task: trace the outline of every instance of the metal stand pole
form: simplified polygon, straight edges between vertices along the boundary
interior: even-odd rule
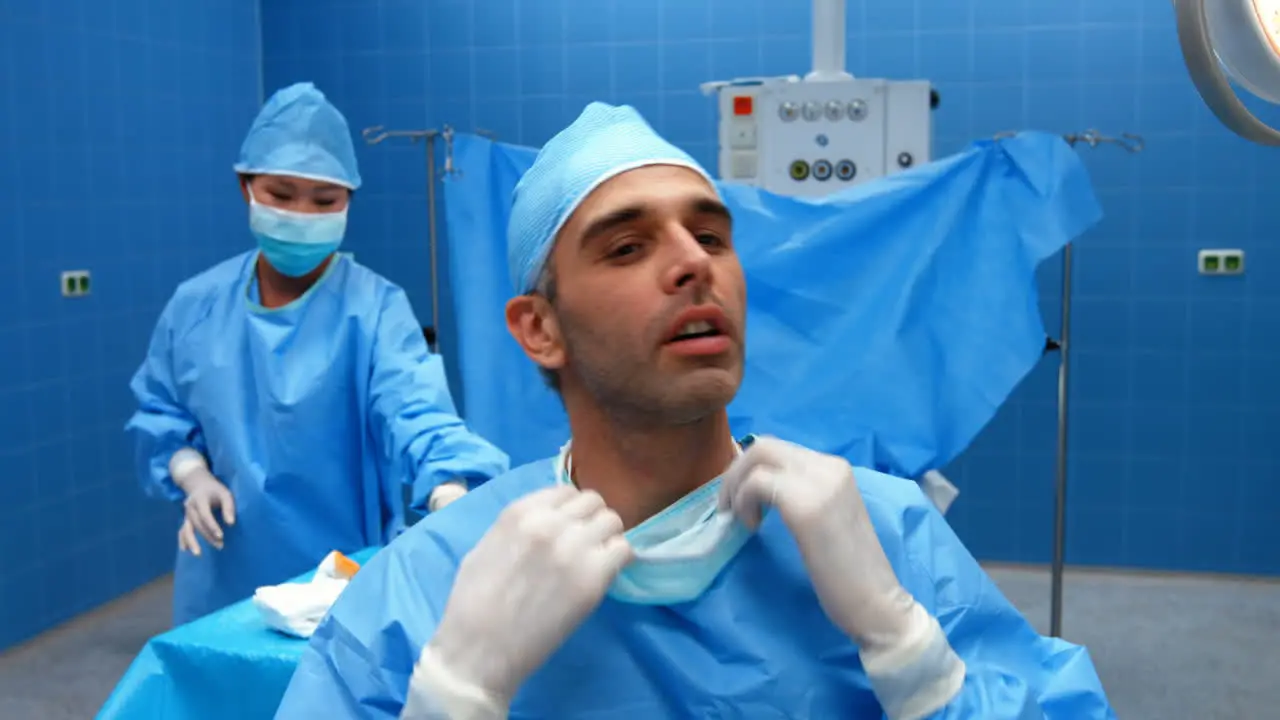
[[[430,349],[437,353],[440,334],[440,300],[438,274],[438,245],[436,221],[436,174],[434,140],[434,135],[425,138],[426,156],[429,240],[429,250],[432,326],[435,333],[435,340]]]
[[[368,144],[375,145],[391,137],[405,137],[414,142],[423,141],[426,148],[427,202],[431,306],[432,322],[428,332],[424,329],[431,350],[438,353],[440,330],[440,304],[437,218],[435,149],[434,142],[437,136],[445,137],[446,145],[446,173],[452,172],[452,130],[448,125],[442,130],[433,129],[402,131],[387,131],[381,125],[364,129],[362,135]]]
[[[1057,349],[1060,353],[1058,400],[1058,430],[1054,530],[1051,575],[1051,604],[1050,631],[1051,637],[1061,637],[1065,554],[1066,511],[1068,473],[1068,441],[1071,297],[1072,265],[1072,244],[1068,243],[1063,250],[1063,260],[1060,339],[1055,343],[1051,340],[1047,342],[1046,350]],[[1091,129],[1077,134],[1064,135],[1063,139],[1072,147],[1082,142],[1092,148],[1104,144],[1114,144],[1131,153],[1141,152],[1145,146],[1143,137],[1126,132],[1117,137],[1106,136],[1095,130]],[[1013,136],[1017,133],[1006,132],[995,135],[996,139]]]
[[[435,147],[434,142],[438,136],[445,141],[445,160],[443,170],[444,175],[460,175],[462,171],[455,166],[453,160],[453,148],[454,130],[446,124],[441,130],[432,129],[403,131],[387,131],[382,125],[364,129],[362,134],[368,145],[376,145],[391,137],[405,137],[414,142],[422,140],[426,145],[427,201],[432,323],[429,328],[423,328],[432,352],[438,352],[440,331],[440,294],[438,248]],[[478,128],[474,133],[492,140],[495,136],[490,132]]]
[[[1061,638],[1065,553],[1066,511],[1068,440],[1068,418],[1071,300],[1072,258],[1072,244],[1064,246],[1063,257],[1061,326],[1059,344],[1060,361],[1058,381],[1058,438],[1055,498],[1054,541],[1052,560],[1050,635]]]

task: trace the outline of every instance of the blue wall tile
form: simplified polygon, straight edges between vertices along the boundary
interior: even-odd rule
[[[1280,525],[1270,521],[1280,460],[1269,428],[1279,427],[1280,304],[1280,250],[1268,241],[1279,215],[1270,202],[1280,171],[1269,151],[1246,144],[1220,128],[1198,98],[1182,64],[1170,4],[1161,0],[955,0],[849,0],[848,65],[857,75],[933,79],[943,99],[935,114],[936,151],[941,155],[1002,130],[1134,132],[1147,140],[1141,155],[1107,147],[1081,149],[1108,217],[1078,243],[1075,255],[1068,562],[1088,564],[1280,574]],[[362,4],[273,0],[263,3],[264,76],[268,90],[305,77],[321,84],[350,116],[356,131],[373,124],[491,129],[504,141],[538,146],[593,99],[635,104],[663,132],[714,168],[714,103],[697,92],[699,82],[762,74],[802,74],[810,68],[810,3],[751,0],[387,0]],[[965,455],[946,470],[964,492],[948,517],[979,558],[1043,563],[1050,558],[1056,443],[1056,357],[1037,367]],[[406,286],[420,315],[429,316],[422,148],[406,142],[359,148],[371,182],[352,221],[352,246],[364,261]],[[1203,278],[1195,272],[1196,252],[1205,247],[1238,247],[1248,252],[1248,274],[1238,278]],[[42,324],[68,322],[42,287],[0,287]],[[1057,333],[1061,260],[1054,258],[1040,272],[1046,326]],[[37,381],[72,387],[42,356],[2,360]],[[42,96],[43,74],[14,79],[52,115],[61,99]],[[38,161],[21,166],[31,193],[58,180]],[[21,137],[52,138],[48,124],[17,116],[7,121]],[[154,72],[145,53],[125,53],[120,72]],[[114,187],[134,187],[142,178],[112,171]],[[33,348],[60,342],[28,329]],[[103,210],[113,223],[129,222],[115,207]],[[41,410],[41,423],[72,422]]]
[[[230,168],[260,98],[259,21],[256,1],[68,0],[54,8],[42,3],[6,3],[0,15],[0,172],[0,299],[6,311],[0,322],[0,481],[0,552],[7,559],[0,571],[0,650],[171,571],[178,518],[174,507],[142,497],[133,469],[133,454],[122,427],[134,408],[127,383],[143,357],[154,321],[177,282],[252,243],[244,227],[243,205]],[[60,295],[60,272],[84,269],[92,273],[91,295],[71,300]]]

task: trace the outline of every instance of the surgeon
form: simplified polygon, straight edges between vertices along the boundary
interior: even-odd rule
[[[709,176],[694,160],[656,135],[632,108],[593,104],[543,148],[515,190],[508,235],[510,270],[519,294],[505,306],[509,332],[561,393],[573,435],[557,456],[514,469],[410,529],[360,571],[311,641],[279,709],[279,718],[779,718],[1070,720],[1114,718],[1086,649],[1038,635],[1001,594],[915,483],[861,468],[774,437],[733,439],[726,411],[743,377],[746,287],[733,242],[733,222]]]
[[[248,230],[258,246],[181,283],[158,319],[146,358],[130,383],[139,407],[126,426],[135,438],[142,485],[149,494],[184,503],[185,518],[179,530],[173,617],[179,625],[252,595],[257,587],[284,582],[317,565],[330,550],[352,551],[389,542],[405,526],[403,488],[410,487],[413,509],[434,511],[509,468],[508,456],[469,430],[456,413],[439,356],[429,352],[422,329],[402,289],[337,251],[344,238],[349,204],[361,181],[346,119],[311,83],[300,83],[280,90],[265,103],[244,141],[235,169],[248,207]]]

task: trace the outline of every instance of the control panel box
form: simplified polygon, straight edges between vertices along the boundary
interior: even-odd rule
[[[851,78],[847,80],[809,82],[792,77],[718,83],[719,123],[719,173],[721,180],[757,186],[781,195],[815,197],[831,194],[843,188],[905,170],[931,160],[933,94],[930,82]]]

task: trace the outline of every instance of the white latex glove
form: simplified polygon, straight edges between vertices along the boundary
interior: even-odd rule
[[[200,546],[195,536],[197,532],[218,550],[223,548],[223,532],[214,515],[214,509],[220,510],[224,524],[235,525],[235,504],[231,491],[211,473],[204,455],[188,447],[175,453],[169,463],[170,474],[176,485],[187,495],[184,502],[185,520],[178,534],[179,547],[197,556],[201,554]]]
[[[437,630],[422,652],[412,678],[402,718],[502,718],[519,687],[543,663],[599,604],[608,588],[632,556],[620,517],[606,506],[599,494],[566,485],[535,492],[508,506],[462,562]]]
[[[201,556],[202,552],[197,538],[195,529],[189,517],[184,517],[183,522],[178,532],[178,543],[180,550],[188,552],[197,557]]]
[[[863,664],[890,719],[920,717],[946,704],[963,683],[964,665],[951,650],[937,621],[902,587],[881,546],[849,463],[840,457],[826,455],[775,438],[760,437],[731,465],[722,480],[721,507],[729,508],[752,529],[759,525],[766,507],[775,507],[796,541],[821,605],[829,618],[858,644]],[[903,687],[900,675],[909,667],[912,687]]]
[[[442,483],[433,489],[429,497],[428,504],[428,512],[435,512],[462,497],[468,492],[466,484],[460,481]]]

